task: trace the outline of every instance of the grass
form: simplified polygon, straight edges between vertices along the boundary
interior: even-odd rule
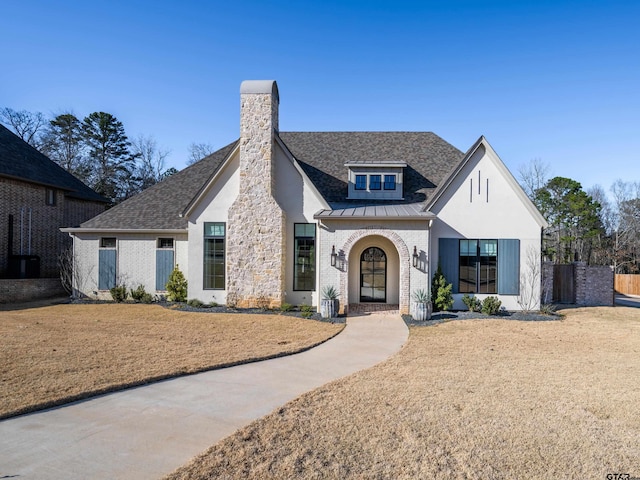
[[[354,478],[397,479],[607,478],[606,474],[627,473],[640,478],[640,416],[637,409],[640,404],[640,310],[620,307],[565,310],[565,320],[549,322],[522,322],[502,319],[452,321],[432,327],[412,327],[409,341],[400,353],[378,366],[327,385],[302,396],[213,446],[191,463],[166,478],[171,479]]]
[[[345,326],[300,319],[291,316],[199,313],[174,311],[155,305],[131,304],[70,304],[25,308],[0,305],[0,357],[2,361],[0,372],[0,418],[11,416],[130,386],[143,384],[150,381],[300,351],[326,340],[340,331]]]

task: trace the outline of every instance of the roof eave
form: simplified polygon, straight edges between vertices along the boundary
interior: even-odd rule
[[[146,234],[150,233],[173,234],[183,234],[188,232],[188,228],[180,229],[143,228],[139,229],[126,229],[110,228],[88,227],[65,227],[60,229],[61,232],[72,234],[93,233],[127,234]]]

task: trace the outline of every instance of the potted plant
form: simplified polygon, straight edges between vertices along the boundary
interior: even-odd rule
[[[425,321],[431,319],[432,311],[431,294],[428,290],[420,289],[413,292],[412,313],[413,319],[417,321]]]
[[[339,309],[339,304],[338,300],[339,294],[335,287],[331,286],[326,286],[322,288],[321,310],[321,314],[322,318],[331,318],[336,317]]]

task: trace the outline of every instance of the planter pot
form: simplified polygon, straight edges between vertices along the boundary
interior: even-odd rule
[[[425,303],[413,302],[412,309],[413,312],[412,316],[414,320],[419,321],[425,321],[431,319],[432,310],[432,306],[431,302]]]
[[[328,299],[321,299],[321,314],[322,318],[332,318],[337,316],[338,308],[338,300]]]

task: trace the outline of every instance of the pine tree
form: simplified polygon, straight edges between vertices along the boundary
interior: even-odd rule
[[[433,311],[446,311],[452,308],[454,302],[452,292],[452,284],[447,282],[439,264],[437,270],[432,280],[432,290]]]

